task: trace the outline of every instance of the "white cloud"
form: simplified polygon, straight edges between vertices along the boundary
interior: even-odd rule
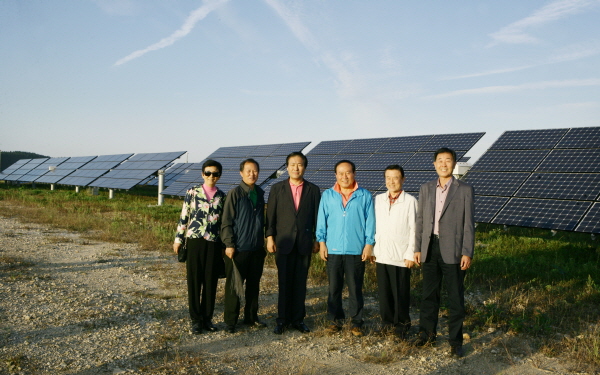
[[[572,15],[580,13],[587,9],[600,3],[600,0],[558,0],[552,2],[533,12],[533,14],[509,25],[490,35],[493,41],[489,46],[497,45],[501,43],[516,44],[529,44],[538,42],[537,38],[527,33],[528,29],[542,25]]]
[[[181,27],[169,36],[150,46],[144,49],[138,50],[121,59],[114,63],[114,66],[118,66],[141,56],[149,52],[161,49],[169,46],[175,43],[175,42],[189,34],[198,22],[205,18],[210,13],[228,1],[229,0],[217,0],[211,1],[205,0],[203,5],[191,12]]]
[[[427,99],[435,99],[468,95],[491,94],[498,94],[530,90],[539,90],[560,88],[573,87],[596,86],[600,86],[600,79],[584,79],[580,80],[547,81],[517,85],[491,86],[479,88],[458,90],[436,95],[426,96]]]

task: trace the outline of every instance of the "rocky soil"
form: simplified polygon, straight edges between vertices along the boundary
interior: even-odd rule
[[[221,331],[194,336],[190,334],[184,268],[166,248],[160,251],[142,251],[134,244],[101,243],[64,230],[20,222],[17,218],[0,217],[0,374],[321,374],[575,374],[578,366],[564,358],[549,358],[534,350],[527,340],[498,331],[471,334],[465,345],[467,356],[458,360],[446,357],[449,347],[442,331],[437,347],[415,348],[396,340],[392,335],[379,332],[376,298],[367,296],[367,323],[365,337],[355,338],[346,330],[331,336],[324,332],[326,292],[323,286],[309,287],[307,324],[314,329],[309,335],[290,330],[279,336],[272,334],[276,316],[276,271],[271,260],[265,270],[261,289],[261,319],[268,323],[270,328],[263,329],[241,326],[236,334],[224,333],[222,319],[222,301],[224,281],[220,281],[215,320]],[[419,323],[414,314],[414,326]]]

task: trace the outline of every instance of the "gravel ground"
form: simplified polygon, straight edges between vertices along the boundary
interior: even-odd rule
[[[86,239],[75,233],[34,224],[22,223],[15,218],[0,218],[0,374],[272,374],[575,374],[576,365],[563,358],[549,358],[533,350],[526,339],[497,331],[474,334],[465,343],[467,356],[458,360],[446,357],[449,347],[442,330],[437,347],[414,348],[378,331],[377,304],[373,296],[366,297],[366,336],[357,339],[346,330],[331,336],[324,332],[326,292],[324,287],[309,286],[307,324],[314,329],[309,335],[290,330],[279,336],[272,334],[276,316],[276,269],[266,267],[261,287],[261,318],[271,327],[264,329],[241,326],[236,334],[223,332],[222,305],[224,280],[220,280],[215,320],[221,331],[194,336],[189,333],[184,267],[167,251],[140,251],[135,244],[103,243]],[[414,326],[419,322],[413,313]]]

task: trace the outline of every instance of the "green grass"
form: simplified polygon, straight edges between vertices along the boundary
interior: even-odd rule
[[[600,366],[600,241],[594,241],[588,233],[560,232],[554,235],[548,230],[512,227],[507,230],[497,225],[481,224],[477,226],[475,258],[466,278],[467,296],[467,331],[477,334],[491,328],[527,335],[538,343],[538,348],[548,354],[568,351],[574,359],[592,366]],[[150,188],[139,189],[143,196],[129,192],[116,192],[114,199],[110,200],[106,191],[95,197],[85,191],[78,193],[64,187],[51,192],[45,185],[33,190],[28,184],[19,187],[0,184],[0,200],[5,200],[1,213],[6,216],[17,216],[26,221],[47,224],[81,232],[88,238],[109,241],[139,243],[142,249],[159,249],[170,253],[182,200],[166,199],[164,206],[156,207],[156,193]],[[310,272],[310,281],[318,285],[325,285],[327,281],[324,262],[314,256]],[[421,292],[421,271],[417,268],[412,272],[411,286],[412,306],[418,309]],[[376,280],[374,266],[370,264],[366,268],[365,293],[376,293]],[[274,267],[270,258],[268,265]]]

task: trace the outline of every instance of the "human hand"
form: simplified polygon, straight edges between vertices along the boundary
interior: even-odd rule
[[[325,242],[320,242],[320,256],[323,261],[327,261],[328,259],[328,250],[326,245]]]
[[[270,253],[274,253],[277,251],[276,246],[276,244],[273,238],[273,236],[269,236],[268,238],[267,236],[267,251]]]
[[[467,270],[471,265],[471,259],[469,256],[463,255],[460,263],[461,270]]]
[[[370,259],[371,255],[372,255],[373,245],[370,245],[368,244],[364,246],[362,253],[361,260],[364,262]]]
[[[176,254],[178,254],[179,251],[182,246],[182,244],[180,243],[173,243],[173,249]]]
[[[405,258],[405,266],[408,268],[412,268],[415,264],[415,262],[410,260],[406,260]]]
[[[414,262],[416,267],[419,267],[421,263],[421,252],[415,252],[414,255]]]
[[[233,258],[235,251],[235,249],[231,247],[227,247],[225,250],[225,254],[231,259]]]

